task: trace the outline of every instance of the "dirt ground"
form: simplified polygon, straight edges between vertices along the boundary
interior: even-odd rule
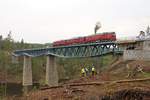
[[[12,100],[150,100],[150,62],[144,61],[134,61],[122,62],[123,61],[119,62],[115,66],[111,66],[111,70],[108,69],[97,75],[93,77],[94,76],[89,76],[81,78],[75,79],[68,81],[63,84],[59,84],[61,85],[57,87],[42,87],[41,89],[37,90],[30,91],[28,94],[20,97],[15,96],[7,99]],[[126,64],[129,64],[134,70],[134,67],[138,64],[140,64],[142,67],[144,73],[139,72],[133,77],[127,77],[128,71],[126,68]]]
[[[150,100],[150,78],[148,81],[128,82],[117,83],[115,82],[98,82],[92,83],[88,82],[83,84],[75,83],[73,85],[73,83],[66,85],[61,86],[63,87],[58,87],[46,89],[35,91],[30,92],[29,94],[20,98],[21,97],[14,97],[14,99],[12,100]]]

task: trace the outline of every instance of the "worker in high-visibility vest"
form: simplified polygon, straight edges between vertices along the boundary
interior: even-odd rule
[[[96,70],[94,66],[92,66],[92,75],[93,77],[96,73]]]
[[[81,71],[82,77],[86,76],[86,73],[85,68],[82,68]]]

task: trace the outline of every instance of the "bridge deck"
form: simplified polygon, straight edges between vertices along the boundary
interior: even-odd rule
[[[117,52],[116,53],[121,51],[118,47],[116,43],[114,42],[106,42],[102,43],[95,43],[83,44],[75,45],[67,46],[55,47],[43,48],[33,49],[17,50],[13,52],[13,55],[16,56],[29,56],[33,57],[47,55],[52,55],[60,57],[89,57],[100,56],[105,54],[115,52],[113,53]]]

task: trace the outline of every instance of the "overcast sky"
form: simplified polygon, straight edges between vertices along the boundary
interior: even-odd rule
[[[136,36],[140,30],[145,30],[148,25],[150,25],[150,0],[0,0],[0,34],[6,37],[10,29],[12,31],[12,35],[15,40],[19,42],[23,38],[25,42],[38,43],[43,43],[52,42],[56,40],[64,39],[89,35],[94,33],[94,28],[96,21],[100,21],[103,27],[98,32],[103,32],[116,31],[117,37]]]

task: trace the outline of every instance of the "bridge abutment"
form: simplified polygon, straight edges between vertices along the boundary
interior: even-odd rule
[[[57,86],[58,84],[58,75],[57,68],[56,57],[52,55],[47,55],[47,59],[46,70],[46,84],[50,86]]]
[[[140,41],[136,42],[135,47],[136,45],[136,49],[130,50],[124,50],[123,57],[124,60],[145,60],[149,61],[150,59],[150,40],[143,40],[145,41]]]

